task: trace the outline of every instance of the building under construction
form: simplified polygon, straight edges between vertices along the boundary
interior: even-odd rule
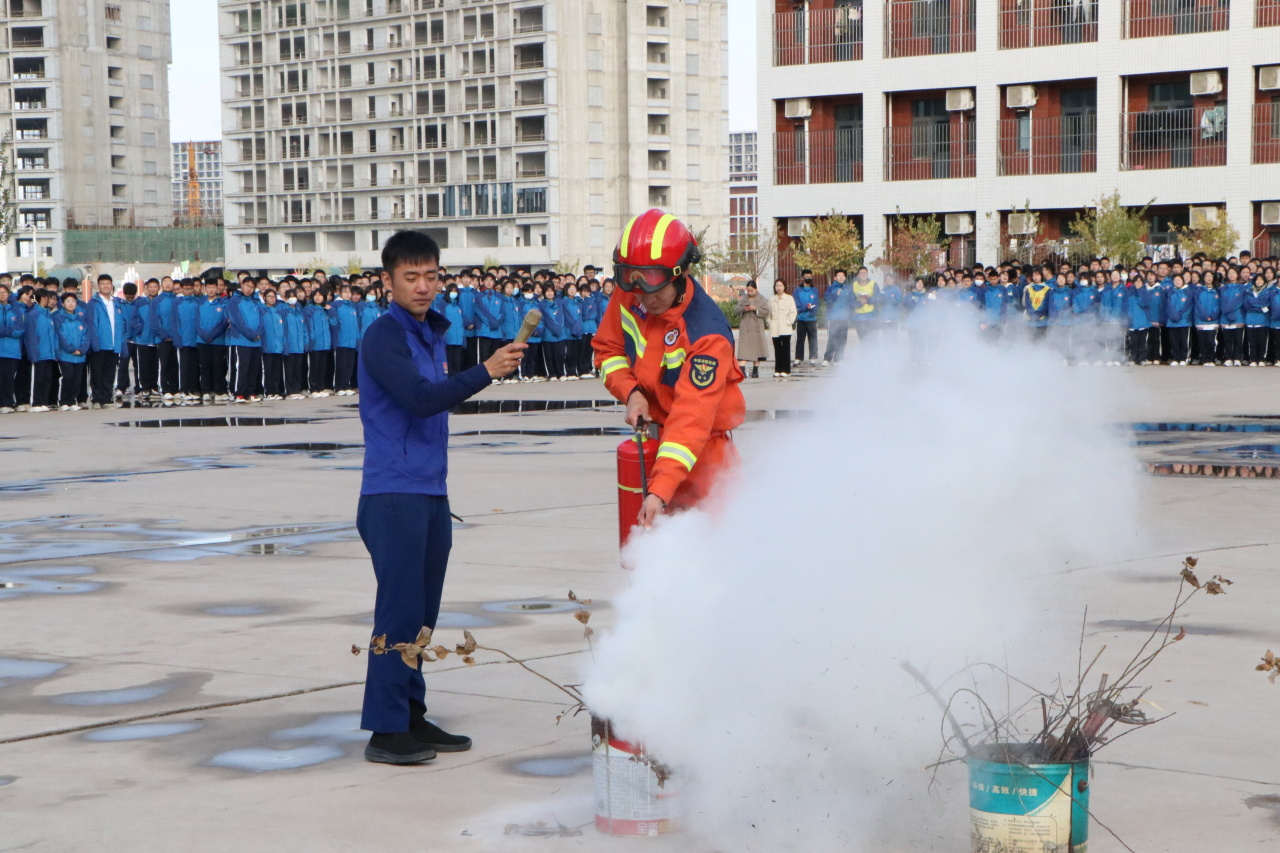
[[[221,141],[172,142],[173,208],[175,215],[182,224],[203,227],[220,227],[223,223],[223,183]]]

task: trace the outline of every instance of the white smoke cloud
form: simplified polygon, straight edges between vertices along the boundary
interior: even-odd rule
[[[838,377],[815,390],[813,421],[778,421],[752,433],[743,474],[712,512],[691,512],[666,519],[632,544],[633,585],[615,601],[618,624],[600,643],[585,682],[589,705],[624,733],[684,770],[690,847],[723,850],[865,851],[955,849],[967,840],[967,793],[962,784],[929,788],[930,773],[921,769],[938,758],[940,712],[898,665],[909,659],[950,691],[973,682],[952,676],[977,659],[1005,664],[1047,685],[1059,670],[1074,672],[1076,638],[1061,626],[1079,619],[1081,604],[1051,572],[1087,560],[1109,559],[1133,546],[1138,474],[1110,406],[1125,389],[1119,371],[1064,367],[1058,354],[1020,342],[994,346],[977,340],[970,311],[931,332],[934,344],[924,356],[905,346],[851,349]],[[1007,682],[1001,676],[986,696],[1001,711]],[[954,765],[939,776],[947,784],[964,778]]]

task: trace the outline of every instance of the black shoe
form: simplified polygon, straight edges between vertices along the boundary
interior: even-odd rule
[[[753,366],[751,373],[751,378],[759,378],[759,371],[758,367]]]
[[[437,752],[460,752],[469,750],[472,745],[471,739],[465,736],[449,734],[420,716],[411,716],[410,729],[410,734],[420,746],[427,747]]]
[[[373,733],[364,752],[366,761],[399,765],[417,764],[436,758],[436,752],[418,739],[412,733],[406,732],[396,733]]]

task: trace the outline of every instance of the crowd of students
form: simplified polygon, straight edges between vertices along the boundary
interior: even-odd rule
[[[821,295],[813,285],[813,273],[804,269],[801,283],[791,295],[797,311],[793,327],[771,329],[774,338],[795,332],[795,361],[803,362],[807,353],[811,365],[818,365],[817,326],[819,307],[824,305],[829,335],[821,364],[841,361],[851,329],[862,342],[888,332],[926,338],[929,323],[945,306],[956,305],[973,310],[970,316],[985,337],[993,340],[1018,335],[1044,340],[1072,363],[1258,366],[1280,364],[1280,263],[1275,258],[1257,259],[1245,251],[1241,256],[1214,260],[1198,255],[1184,261],[1146,258],[1129,269],[1104,257],[1080,264],[1019,265],[1014,263],[946,271],[930,277],[918,277],[905,288],[891,281],[881,285],[864,266],[852,281],[839,269]],[[778,357],[774,375],[789,373],[790,365]]]
[[[386,310],[388,297],[377,274],[331,277],[318,270],[313,276],[257,277],[241,271],[234,284],[223,278],[153,279],[119,285],[108,274],[91,281],[44,279],[0,274],[0,413],[64,411],[127,405],[197,405],[357,394],[358,350],[365,331]],[[612,289],[612,280],[599,281],[592,266],[581,276],[537,271],[467,268],[451,275],[444,267],[435,309],[452,321],[447,342],[450,370],[462,370],[484,360],[515,335],[528,311],[537,306],[543,314],[521,368],[503,382],[579,379],[593,375],[591,341]]]

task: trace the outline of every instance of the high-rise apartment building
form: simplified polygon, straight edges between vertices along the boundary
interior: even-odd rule
[[[735,254],[754,250],[759,236],[757,150],[757,132],[736,132],[730,134],[728,152],[729,198],[729,223],[727,239],[727,248],[732,258]]]
[[[175,215],[182,223],[194,225],[220,225],[223,220],[223,177],[221,156],[222,142],[216,141],[172,142],[172,202]]]
[[[1147,244],[1170,244],[1174,227],[1204,225],[1225,216],[1242,237],[1238,249],[1280,256],[1280,0],[758,0],[759,111],[762,209],[782,230],[784,246],[800,234],[806,220],[836,210],[854,218],[877,255],[891,238],[896,214],[937,214],[949,236],[951,262],[996,261],[1040,244],[1047,253],[1067,248],[1072,219],[1102,196],[1118,192],[1124,205],[1139,207],[1149,203]]]
[[[381,246],[394,230],[414,226],[436,236],[450,264],[478,264],[491,257],[509,265],[604,264],[628,218],[651,206],[665,207],[721,240],[725,210],[725,0],[621,2],[614,0],[219,0],[222,51],[228,266],[288,270],[320,257],[335,264],[356,256],[364,266],[376,266]]]
[[[63,263],[68,231],[108,228],[155,228],[171,224],[168,101],[168,65],[170,61],[169,0],[1,0],[0,13],[3,29],[0,98],[3,133],[9,138],[16,177],[17,235],[9,247],[10,266],[21,271]]]

